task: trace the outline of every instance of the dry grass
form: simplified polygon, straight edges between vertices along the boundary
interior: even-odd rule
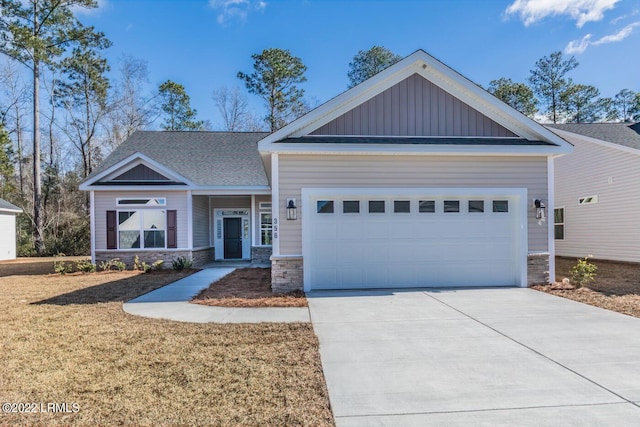
[[[609,261],[591,261],[598,266],[596,280],[584,288],[575,289],[571,286],[556,285],[552,286],[534,286],[534,288],[549,293],[632,316],[640,317],[640,264],[620,263]],[[570,269],[577,263],[577,259],[556,258],[556,279],[560,283],[564,277],[570,277]]]
[[[237,307],[307,307],[306,297],[302,291],[295,291],[285,294],[273,294],[271,287],[271,268],[244,268],[235,270],[212,284],[193,299],[193,303],[212,306]]]
[[[151,426],[190,425],[333,425],[318,352],[318,342],[310,324],[272,324],[244,325],[193,324],[142,318],[125,314],[121,302],[185,276],[171,271],[162,271],[145,275],[132,272],[0,277],[0,322],[3,332],[0,338],[0,402],[79,403],[80,411],[76,413],[0,414],[0,425],[146,425]]]

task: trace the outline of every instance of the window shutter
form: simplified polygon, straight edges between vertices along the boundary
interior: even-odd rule
[[[177,248],[177,210],[167,210],[167,248]]]
[[[116,211],[106,211],[107,217],[107,249],[117,249],[117,245],[116,216]]]

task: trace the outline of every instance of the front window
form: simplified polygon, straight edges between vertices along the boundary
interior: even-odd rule
[[[564,240],[564,227],[565,223],[564,214],[564,208],[555,208],[554,211],[554,236],[556,240]]]
[[[166,210],[140,210],[138,211],[120,211],[118,214],[118,236],[120,249],[159,248],[166,248]]]
[[[272,214],[269,212],[260,213],[260,225],[261,245],[268,246],[272,246]]]

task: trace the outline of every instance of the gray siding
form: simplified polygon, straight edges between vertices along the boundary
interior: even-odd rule
[[[422,77],[415,74],[312,132],[311,135],[364,135],[423,136],[468,136],[517,137],[515,134]]]
[[[567,138],[575,147],[573,153],[554,159],[555,177],[555,207],[565,207],[565,240],[555,240],[556,253],[561,256],[582,257],[590,255],[596,258],[635,262],[640,262],[640,222],[637,215],[640,210],[640,199],[638,195],[638,183],[640,183],[640,152],[635,154],[589,142],[577,136]],[[597,204],[579,205],[578,198],[597,195],[599,199]]]
[[[184,249],[188,248],[187,203],[188,192],[184,191],[95,191],[95,235],[96,250],[106,250],[106,211],[111,210],[128,210],[147,209],[143,207],[118,207],[116,203],[117,198],[131,197],[136,198],[155,198],[166,197],[167,201],[167,205],[162,209],[173,210],[177,210],[177,227],[178,249]]]
[[[168,178],[155,171],[144,165],[140,164],[113,179],[115,181],[167,181]]]
[[[308,155],[281,155],[279,157],[279,204],[280,218],[285,218],[284,206],[287,198],[294,197],[301,201],[301,188],[366,187],[396,187],[400,188],[423,187],[444,187],[527,188],[529,199],[536,197],[547,199],[547,157],[469,157],[385,156],[327,155],[318,156]],[[280,254],[285,255],[298,255],[302,253],[301,240],[302,211],[306,207],[299,205],[297,221],[280,221]],[[533,209],[528,209],[528,237],[529,251],[548,251],[547,225],[538,225]]]
[[[193,196],[192,204],[193,214],[193,242],[194,248],[210,247],[209,214],[209,196]]]

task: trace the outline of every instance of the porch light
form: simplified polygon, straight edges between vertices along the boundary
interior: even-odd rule
[[[297,220],[297,208],[295,204],[295,199],[287,199],[287,204],[286,208],[287,212],[287,220]]]
[[[535,199],[534,204],[534,205],[536,209],[536,219],[543,221],[545,220],[545,213],[546,207],[544,203],[539,199]]]

